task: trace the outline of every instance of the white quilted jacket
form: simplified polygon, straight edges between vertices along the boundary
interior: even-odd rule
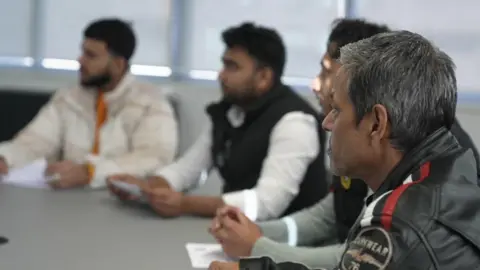
[[[91,183],[91,187],[103,187],[107,176],[118,173],[130,173],[141,177],[172,162],[176,154],[178,142],[177,125],[173,109],[162,91],[153,85],[139,82],[131,75],[126,75],[118,87],[105,95],[108,108],[108,116],[100,132],[100,152],[97,157],[90,154],[94,139],[95,119],[95,91],[78,87],[71,89],[58,90],[32,121],[10,141],[0,143],[0,155],[5,158],[10,167],[16,167],[23,166],[39,158],[45,158],[50,162],[61,160],[70,160],[81,163],[88,161],[96,165],[94,178]]]

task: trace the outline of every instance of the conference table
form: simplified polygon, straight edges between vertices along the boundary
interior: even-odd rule
[[[128,204],[119,201],[105,191],[79,190],[56,191],[15,187],[0,183],[0,235],[9,239],[8,243],[0,246],[0,270],[83,270],[88,269],[97,270],[146,270],[173,269],[177,270],[192,269],[185,246],[186,242],[215,243],[207,231],[210,219],[183,217],[172,219],[164,219],[157,216],[145,206]]]

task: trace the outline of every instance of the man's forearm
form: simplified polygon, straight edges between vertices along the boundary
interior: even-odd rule
[[[150,188],[166,188],[171,189],[171,187],[168,181],[164,178],[160,176],[151,176],[147,178],[147,182]]]
[[[284,243],[288,243],[289,239],[289,232],[288,227],[285,222],[281,219],[276,219],[278,220],[273,220],[261,222],[257,224],[260,228],[262,232],[263,236],[277,242]]]
[[[215,216],[217,209],[225,205],[225,204],[221,197],[201,196],[195,196],[185,195],[182,204],[183,212],[188,215],[194,215],[198,216],[211,217]]]

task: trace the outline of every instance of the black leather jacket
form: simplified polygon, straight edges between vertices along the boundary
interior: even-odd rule
[[[451,133],[456,137],[458,141],[461,146],[467,149],[471,149],[476,160],[477,172],[477,173],[479,180],[479,185],[480,183],[480,158],[479,153],[473,141],[469,135],[461,126],[457,118],[455,121],[451,128]]]
[[[430,136],[417,147],[408,153],[391,173],[377,191],[367,199],[367,206],[350,231],[347,241],[347,248],[337,269],[367,270],[372,269],[402,270],[477,269],[480,265],[480,188],[477,183],[477,175],[476,162],[471,150],[463,149],[449,130],[442,128]],[[259,270],[307,270],[305,266],[293,263],[284,263],[276,264],[267,257],[240,260],[240,269]]]

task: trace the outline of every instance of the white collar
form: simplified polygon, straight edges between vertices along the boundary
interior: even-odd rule
[[[231,125],[236,128],[242,125],[245,119],[245,112],[240,107],[233,105],[227,112],[226,116]]]

